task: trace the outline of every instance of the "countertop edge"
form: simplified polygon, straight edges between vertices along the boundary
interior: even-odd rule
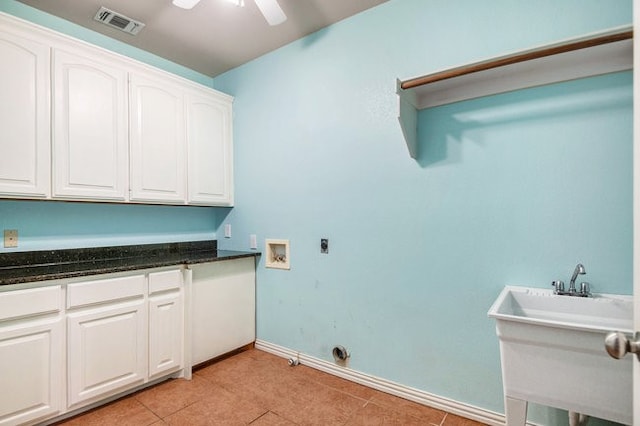
[[[181,254],[177,256],[163,255],[147,257],[143,256],[137,256],[128,258],[110,259],[97,259],[87,262],[74,262],[66,264],[32,265],[11,269],[11,275],[5,271],[0,271],[0,288],[4,286],[65,279],[114,273],[182,265],[187,266],[192,265],[260,256],[261,252],[249,252],[225,250],[216,250]]]

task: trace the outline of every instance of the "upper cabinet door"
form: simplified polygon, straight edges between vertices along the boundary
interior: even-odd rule
[[[84,55],[55,50],[53,59],[54,77],[54,115],[53,164],[54,196],[59,198],[90,199],[122,201],[126,200],[128,175],[127,104],[127,74],[122,65],[108,63],[105,58],[99,61]]]
[[[0,55],[2,62],[0,69],[0,128],[2,132],[0,139],[0,196],[35,198],[46,198],[50,193],[50,119],[49,94],[50,55],[48,46],[32,38],[26,33],[0,30]]]
[[[233,169],[232,146],[232,102],[228,97],[211,93],[193,91],[186,94],[187,110],[188,181],[188,200],[189,204],[228,206],[233,206]]]
[[[139,74],[130,74],[130,167],[131,201],[184,204],[185,200],[186,185],[185,156],[184,105],[182,89],[171,81]]]

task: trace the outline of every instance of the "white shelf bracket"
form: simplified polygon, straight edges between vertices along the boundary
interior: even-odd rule
[[[412,158],[417,159],[418,157],[418,110],[415,105],[415,94],[411,91],[406,91],[401,88],[401,82],[398,78],[397,83],[398,104],[399,114],[398,118],[409,153]]]

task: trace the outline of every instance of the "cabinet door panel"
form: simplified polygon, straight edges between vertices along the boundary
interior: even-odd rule
[[[181,368],[183,364],[183,329],[184,331],[182,293],[177,291],[166,294],[151,296],[149,300],[149,377],[152,378]]]
[[[82,402],[91,402],[135,384],[142,383],[146,376],[146,313],[144,298],[140,300],[113,305],[109,305],[89,311],[68,314],[68,403],[70,407]]]
[[[229,206],[233,205],[233,182],[232,145],[231,102],[212,95],[207,96],[194,93],[189,93],[187,97],[187,134],[188,156],[188,201],[192,204],[217,205]]]
[[[128,162],[127,117],[127,75],[123,67],[102,62],[79,55],[57,50],[54,54],[54,197],[116,200],[121,201],[126,199]]]
[[[62,322],[60,316],[52,319],[27,321],[19,325],[7,326],[0,326],[0,374],[3,389],[9,391],[0,398],[0,425],[10,425],[21,424],[50,417],[60,412],[62,408],[63,364]]]
[[[0,127],[2,134],[0,141],[0,195],[35,198],[44,198],[50,194],[49,164],[50,148],[49,81],[50,68],[49,61],[49,49],[45,44],[18,35],[0,31],[0,55],[2,62],[0,69]]]
[[[184,123],[184,104],[182,90],[168,82],[159,81],[135,74],[131,76],[130,91],[131,106],[130,113],[131,173],[131,200],[138,201],[185,203],[185,146]]]
[[[213,263],[192,265],[192,310],[191,314],[192,336],[192,366],[238,348],[255,341],[256,332],[255,325],[255,264],[253,258],[246,258]]]

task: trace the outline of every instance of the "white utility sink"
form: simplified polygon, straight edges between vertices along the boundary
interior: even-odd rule
[[[575,297],[554,295],[552,289],[544,289],[510,286],[506,286],[500,294],[489,312],[489,316],[498,319],[557,327],[608,332],[613,330],[632,333],[633,325],[633,298],[629,296],[595,294],[591,297]]]
[[[503,384],[508,425],[525,425],[527,401],[627,424],[632,424],[632,357],[615,360],[608,355],[603,344],[607,332],[618,331],[632,335],[633,309],[633,296],[595,294],[589,298],[554,295],[552,290],[507,285],[502,291],[487,314],[496,320],[496,330],[500,343]]]

